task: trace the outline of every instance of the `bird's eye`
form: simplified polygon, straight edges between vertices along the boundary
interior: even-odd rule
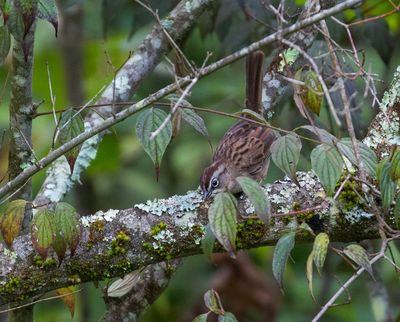
[[[215,178],[213,180],[212,178],[211,184],[213,188],[214,188],[218,187],[219,183],[219,180]]]

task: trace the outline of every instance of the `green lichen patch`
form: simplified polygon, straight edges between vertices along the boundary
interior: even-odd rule
[[[109,256],[113,256],[122,255],[126,253],[126,249],[127,244],[130,240],[130,238],[127,234],[127,233],[121,230],[117,234],[115,238],[111,241],[111,248],[108,253]]]
[[[92,222],[89,227],[89,238],[87,244],[89,248],[93,247],[94,245],[102,241],[104,237],[105,224],[105,220],[97,220],[93,222]]]
[[[261,220],[248,219],[244,221],[237,224],[237,230],[236,245],[237,249],[242,249],[260,240],[265,234],[268,228]]]

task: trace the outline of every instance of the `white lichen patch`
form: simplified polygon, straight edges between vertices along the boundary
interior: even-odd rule
[[[199,206],[202,201],[202,195],[197,191],[190,191],[185,195],[176,195],[166,199],[155,199],[152,201],[148,201],[144,204],[139,204],[135,205],[135,207],[151,214],[159,216],[166,214],[177,216],[178,218],[182,216],[188,212],[195,210]]]
[[[346,213],[345,212],[344,219],[347,221],[351,224],[355,224],[359,222],[364,219],[370,219],[375,216],[371,213],[367,212],[362,209],[358,207],[356,207],[354,208]]]
[[[94,214],[90,216],[85,216],[80,219],[82,226],[87,227],[88,227],[93,223],[97,221],[102,221],[111,222],[117,215],[120,211],[121,210],[111,209],[105,212],[101,211],[99,211]]]
[[[400,101],[400,66],[398,66],[394,74],[394,75],[390,88],[385,92],[380,105],[379,108],[384,112],[385,112],[396,103]]]
[[[16,252],[12,251],[7,248],[4,247],[1,253],[0,260],[0,270],[2,275],[5,276],[12,270],[17,258],[18,257]]]
[[[164,229],[155,235],[151,237],[161,243],[171,243],[175,242],[174,234],[170,231],[168,229]]]

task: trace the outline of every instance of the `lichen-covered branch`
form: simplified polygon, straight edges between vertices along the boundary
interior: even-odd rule
[[[203,203],[200,193],[193,191],[181,196],[177,196],[137,205],[132,209],[101,211],[81,219],[83,229],[80,245],[73,257],[67,257],[58,268],[56,259],[50,258],[43,262],[40,257],[35,254],[28,236],[19,237],[14,243],[14,250],[11,251],[0,245],[0,305],[15,301],[24,300],[33,296],[59,287],[119,276],[150,264],[201,253],[200,243],[204,233],[204,227],[207,222],[208,203]],[[265,192],[271,201],[273,213],[285,213],[299,206],[303,209],[319,206],[319,210],[295,217],[284,216],[274,219],[269,227],[258,220],[251,219],[239,221],[236,248],[243,249],[274,244],[281,236],[289,231],[298,230],[301,222],[306,222],[316,232],[325,230],[333,241],[350,241],[374,238],[378,237],[376,220],[374,216],[357,206],[349,211],[333,212],[329,203],[324,198],[323,189],[315,176],[309,173],[298,173],[299,188],[289,180],[280,181],[265,187]],[[239,207],[241,216],[252,215],[254,211],[247,200],[240,200]],[[313,236],[306,230],[301,230],[297,235],[298,240],[312,240]],[[222,251],[221,247],[216,244],[215,251]]]
[[[129,101],[135,90],[140,84],[154,69],[160,62],[166,53],[170,50],[171,46],[170,42],[163,28],[168,32],[169,36],[177,42],[183,39],[196,22],[198,17],[210,6],[213,0],[189,1],[180,1],[176,7],[161,21],[161,25],[157,23],[138,48],[134,51],[132,55],[120,69],[113,80],[98,99],[97,104],[111,104],[108,106],[104,106],[96,110],[96,112],[89,112],[85,120],[85,129],[89,130],[99,124],[103,119],[111,116],[118,112],[120,108],[116,105],[112,106],[112,102],[120,102]],[[59,202],[64,196],[79,179],[81,174],[89,165],[96,155],[98,146],[102,138],[101,133],[84,142],[74,167],[74,172],[71,177],[67,160],[62,157],[57,161],[57,165],[52,166],[47,173],[47,177],[35,199],[36,204],[45,204],[49,202]]]

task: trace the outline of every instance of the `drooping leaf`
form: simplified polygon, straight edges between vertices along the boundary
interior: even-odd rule
[[[208,290],[204,295],[204,302],[207,308],[214,313],[220,315],[218,314],[223,314],[223,309],[221,306],[219,296],[217,292],[215,290],[211,289],[212,290]]]
[[[110,297],[116,298],[120,298],[127,294],[132,289],[135,284],[136,286],[140,278],[140,274],[139,271],[135,271],[126,275],[122,278],[120,278],[116,280],[108,287],[107,292],[107,296]]]
[[[234,315],[230,312],[226,312],[222,315],[219,315],[218,318],[218,322],[236,322],[238,321]]]
[[[373,279],[374,279],[374,277],[372,267],[367,253],[365,249],[359,245],[356,244],[352,244],[347,246],[346,247],[343,251],[345,255],[368,272]]]
[[[328,248],[329,242],[329,236],[325,233],[319,233],[316,237],[314,241],[313,248],[313,258],[319,274],[321,275],[322,270],[325,260]]]
[[[182,108],[181,110],[183,119],[188,123],[197,131],[205,137],[208,138],[209,136],[204,120],[193,110],[186,108]]]
[[[300,128],[304,129],[313,133],[315,134],[322,143],[332,144],[332,143],[337,141],[337,138],[333,135],[331,134],[327,131],[323,129],[309,125],[302,125],[304,126],[300,126]]]
[[[196,317],[191,321],[193,322],[205,322],[207,321],[208,313],[203,313],[205,314],[201,314]]]
[[[59,133],[58,137],[57,142],[60,146],[68,142],[83,132],[84,132],[84,123],[83,119],[81,115],[71,108],[64,112],[61,117],[59,124]],[[79,153],[81,145],[78,145],[64,154],[70,166],[71,172],[72,173],[76,159]]]
[[[209,226],[208,224],[205,228],[205,234],[201,242],[201,246],[204,254],[210,259],[213,252],[214,244],[216,239],[214,235]]]
[[[322,144],[315,147],[311,153],[311,160],[312,168],[315,172],[320,180],[326,192],[329,196],[333,194],[335,186],[339,179],[342,173],[343,169],[343,161],[339,153],[335,147],[330,146],[326,144]]]
[[[81,231],[79,222],[76,211],[72,206],[65,202],[61,202],[56,205],[54,218],[56,227],[56,237],[54,245],[55,250],[61,262],[66,250],[62,254],[62,248],[60,254],[56,248],[56,244],[60,243],[62,246],[62,240],[70,249],[72,257],[79,243]]]
[[[398,148],[397,148],[392,158],[391,163],[390,175],[392,180],[395,181],[399,179],[400,179],[400,149]]]
[[[278,167],[288,175],[293,181],[297,182],[296,175],[296,169],[299,158],[302,145],[300,140],[298,136],[291,134],[279,137],[275,141],[271,147],[271,156],[274,163]]]
[[[171,120],[172,130],[172,138],[173,138],[177,137],[180,131],[181,126],[182,114],[181,109],[177,109],[172,116]]]
[[[382,205],[384,209],[389,209],[393,201],[395,195],[396,187],[396,183],[391,180],[390,176],[391,166],[391,162],[385,160],[382,166],[382,170],[378,172],[380,172],[379,183],[382,199]]]
[[[261,187],[258,182],[248,177],[241,176],[235,179],[240,185],[244,193],[246,194],[254,208],[257,215],[265,224],[269,225],[271,217],[271,210],[270,203],[265,193]]]
[[[159,169],[161,163],[162,157],[170,141],[172,136],[172,126],[170,120],[166,125],[154,139],[150,139],[151,134],[157,130],[161,125],[167,116],[165,112],[160,109],[155,109],[151,108],[140,113],[137,121],[136,128],[136,133],[145,151],[151,158],[155,166],[157,179],[158,179]]]
[[[308,288],[312,298],[315,303],[316,303],[316,300],[313,291],[313,262],[314,254],[312,250],[308,257],[306,265],[306,274],[308,282]]]
[[[58,19],[57,8],[55,0],[39,0],[38,3],[38,12],[37,14],[38,18],[45,20],[51,23],[53,26],[55,30],[55,35],[57,38],[58,28]]]
[[[360,157],[362,161],[366,171],[370,176],[375,177],[376,168],[378,161],[377,157],[374,151],[364,144],[365,143],[358,142],[359,151],[360,153]],[[359,167],[355,154],[352,143],[350,138],[342,138],[337,144],[338,148],[341,152],[354,166]]]
[[[216,195],[213,202],[210,207],[208,212],[208,216],[210,227],[214,235],[224,248],[229,252],[232,257],[234,257],[236,236],[237,232],[237,226],[236,228],[237,220],[236,216],[237,212],[236,203],[235,199],[231,197],[230,193],[225,192],[221,192]]]
[[[56,234],[56,230],[54,220],[54,213],[50,210],[46,208],[40,208],[37,212],[33,218],[31,224],[31,238],[33,245],[35,249],[41,256],[44,260],[47,256],[48,250],[52,245],[55,239]]]
[[[21,199],[17,199],[19,200],[14,200],[10,202],[5,206],[4,211],[1,217],[0,222],[0,229],[4,240],[7,245],[10,249],[14,240],[19,234],[21,230],[23,219],[24,219],[25,209],[27,202]]]
[[[281,288],[283,288],[283,275],[289,255],[295,244],[295,232],[290,232],[290,233],[283,235],[278,241],[275,247],[273,257],[272,268],[275,279],[277,280]]]
[[[74,317],[75,303],[75,296],[74,291],[72,287],[63,287],[65,288],[60,288],[56,290],[57,295],[59,295],[61,300],[66,304],[69,309],[71,316],[72,319]]]
[[[305,104],[310,110],[319,116],[323,98],[322,93],[322,86],[318,79],[318,78],[315,72],[310,70],[305,72],[303,80],[306,85],[302,93],[303,93],[302,97]]]
[[[11,42],[11,37],[7,26],[4,25],[0,27],[0,66],[3,65],[4,62],[10,50]]]

